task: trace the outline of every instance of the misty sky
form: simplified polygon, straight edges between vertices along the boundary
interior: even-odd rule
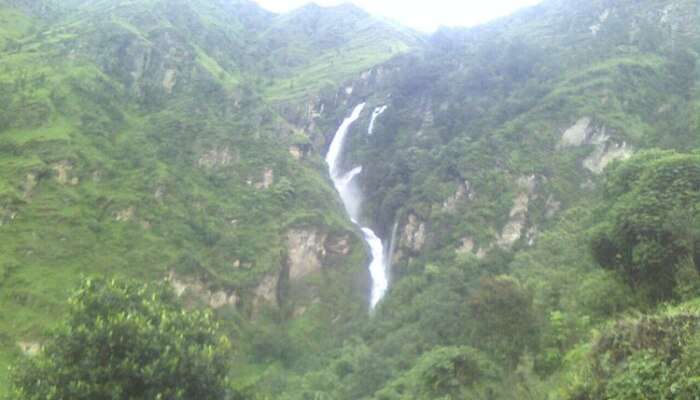
[[[389,18],[416,29],[428,32],[435,30],[439,25],[452,26],[471,26],[485,22],[501,16],[507,15],[520,8],[538,3],[542,0],[350,0],[352,2],[373,14]],[[310,2],[310,0],[255,0],[264,7],[275,12],[285,12]],[[315,3],[325,6],[345,3],[349,0],[316,0]]]

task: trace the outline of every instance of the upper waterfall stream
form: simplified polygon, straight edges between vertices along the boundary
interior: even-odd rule
[[[342,172],[340,166],[343,149],[348,132],[353,123],[359,118],[365,106],[365,102],[355,107],[351,115],[345,119],[338,129],[332,141],[326,156],[326,161],[329,167],[330,176],[350,218],[360,228],[371,251],[372,260],[369,266],[372,282],[372,288],[370,304],[372,309],[382,299],[388,289],[387,261],[383,242],[372,230],[359,224],[362,196],[355,179],[362,171],[362,167],[358,166],[347,172]]]

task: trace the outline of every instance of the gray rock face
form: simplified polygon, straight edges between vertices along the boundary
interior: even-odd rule
[[[68,161],[62,161],[52,165],[51,168],[56,174],[56,179],[60,184],[65,185],[70,185],[74,186],[79,183],[79,179],[70,175],[73,169],[73,164]]]
[[[459,204],[465,201],[469,201],[474,199],[475,194],[471,187],[471,183],[465,180],[462,184],[460,184],[455,194],[448,198],[443,204],[443,209],[449,212],[455,212]]]
[[[596,145],[594,152],[583,161],[583,166],[594,174],[598,174],[602,173],[606,166],[616,160],[625,160],[629,158],[633,155],[633,150],[624,143],[620,144],[612,142],[606,140],[605,142]]]
[[[536,186],[536,175],[528,177],[523,177],[518,180],[517,184],[520,189],[520,193],[516,197],[512,208],[509,214],[509,219],[502,231],[496,242],[498,246],[504,249],[510,249],[522,236],[526,224],[529,207],[530,197],[534,194]]]
[[[613,140],[604,126],[597,129],[593,126],[590,117],[583,117],[577,121],[577,123],[565,131],[557,146],[559,149],[589,145],[594,146],[593,152],[583,160],[582,166],[594,174],[599,174],[604,170],[607,165],[616,160],[623,160],[631,157],[633,151],[625,142],[619,143]]]
[[[198,302],[202,302],[212,309],[219,309],[226,306],[230,306],[235,307],[238,303],[238,297],[235,292],[231,291],[228,292],[223,290],[215,291],[210,290],[202,281],[178,277],[175,273],[171,271],[166,279],[168,283],[172,286],[177,296],[180,297],[185,296]]]
[[[287,235],[288,257],[289,279],[293,281],[304,277],[312,273],[320,271],[322,267],[322,261],[326,254],[325,243],[326,239],[326,235],[320,234],[314,230],[290,230]]]
[[[174,69],[167,69],[163,78],[162,84],[163,88],[167,94],[172,94],[173,89],[175,86],[177,81],[176,74],[176,70]]]
[[[549,219],[553,217],[561,210],[562,204],[561,202],[556,200],[553,196],[550,195],[547,200],[545,206],[545,216],[548,220]]]
[[[258,313],[263,304],[274,305],[278,305],[278,300],[277,296],[279,283],[279,272],[273,272],[264,277],[263,279],[254,291],[253,310],[254,315]]]
[[[21,350],[24,355],[29,356],[36,356],[41,349],[41,344],[37,342],[29,341],[20,341],[16,344]]]
[[[271,168],[266,168],[263,172],[262,180],[255,184],[256,189],[260,190],[265,189],[269,189],[274,183],[274,172]]]
[[[418,217],[413,214],[410,214],[407,222],[402,233],[400,242],[401,246],[410,250],[415,253],[420,252],[425,244],[426,240],[426,228],[425,223],[419,221]]]
[[[23,197],[28,200],[31,196],[38,183],[37,175],[33,173],[29,173],[28,175],[27,173],[26,179],[23,185],[23,188],[24,192]]]
[[[205,152],[201,155],[197,162],[197,165],[202,168],[210,169],[226,167],[226,166],[230,165],[234,158],[231,151],[228,147],[224,147],[219,149],[212,149]]]
[[[592,132],[591,123],[591,119],[587,117],[583,117],[576,122],[577,123],[565,131],[558,145],[559,148],[572,147],[580,146],[586,143]]]
[[[135,209],[134,207],[130,207],[128,208],[117,212],[115,216],[115,220],[118,222],[128,222],[134,219],[135,213]]]

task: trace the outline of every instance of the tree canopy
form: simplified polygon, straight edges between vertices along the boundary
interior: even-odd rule
[[[67,320],[52,336],[37,356],[28,358],[13,371],[13,399],[190,399],[225,399],[234,397],[227,389],[228,364],[230,345],[227,337],[218,335],[218,326],[209,312],[185,310],[179,305],[173,291],[163,285],[141,285],[127,281],[86,279],[69,301],[69,315]]]

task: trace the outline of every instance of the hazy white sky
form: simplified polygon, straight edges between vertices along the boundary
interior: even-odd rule
[[[348,2],[352,2],[373,14],[389,18],[416,29],[431,32],[441,25],[450,26],[471,26],[485,22],[501,16],[507,15],[520,8],[538,3],[542,0],[349,0],[316,0],[313,2],[324,6],[335,5]],[[311,0],[255,0],[267,9],[277,12],[285,12],[311,2]]]

